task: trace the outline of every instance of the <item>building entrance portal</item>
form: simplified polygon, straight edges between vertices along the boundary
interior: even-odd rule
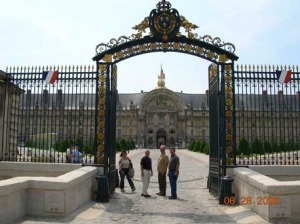
[[[161,145],[166,145],[166,131],[163,129],[159,129],[157,132],[157,139],[156,137],[157,141],[156,141],[157,143],[157,148],[160,148]]]

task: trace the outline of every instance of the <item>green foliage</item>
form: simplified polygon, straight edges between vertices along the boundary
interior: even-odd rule
[[[201,147],[201,143],[198,139],[198,142],[197,140],[193,150],[195,152],[200,152]]]
[[[121,148],[121,152],[122,150],[126,150],[127,151],[128,150],[127,141],[124,139],[122,139],[120,143]]]
[[[129,151],[130,150],[134,150],[136,147],[135,143],[132,139],[130,140],[120,139],[122,140],[117,140],[116,143],[116,152],[119,152],[123,150]]]
[[[275,152],[279,152],[279,148],[277,143],[276,142],[272,142],[271,144],[272,148],[272,151]]]
[[[238,147],[237,154],[244,155],[249,155],[250,153],[250,147],[249,142],[244,138],[246,137],[242,137],[240,140]]]
[[[209,155],[209,145],[207,143],[204,148],[204,154]]]
[[[121,145],[119,141],[116,141],[116,151],[119,152],[121,151]]]
[[[206,143],[204,141],[200,141],[200,151],[201,153],[205,153],[205,149]]]
[[[279,143],[279,151],[287,151],[288,145],[282,141]]]
[[[75,142],[75,144],[77,144],[81,146],[81,149],[84,145],[83,140],[82,138],[77,138]]]
[[[264,141],[263,146],[263,151],[266,153],[272,153],[273,151],[271,143],[268,141]]]
[[[131,151],[132,150],[136,148],[135,142],[132,140],[130,140]]]
[[[60,142],[59,145],[58,151],[61,152],[66,152],[67,148],[68,148],[72,145],[71,144],[68,140],[64,140]]]
[[[261,141],[256,138],[252,144],[251,148],[251,152],[257,154],[263,154],[263,147]]]
[[[83,153],[84,152],[87,154],[91,154],[92,152],[92,148],[94,148],[90,145],[85,144],[83,147],[82,151],[83,149]]]
[[[32,148],[33,146],[33,142],[32,141],[28,141],[25,143],[25,147],[27,147]]]
[[[188,147],[188,150],[193,151],[194,147],[195,147],[196,141],[195,140],[191,142]]]
[[[209,154],[209,145],[205,142],[202,140],[194,140],[189,144],[188,149],[188,150],[196,152],[204,153],[205,154]]]

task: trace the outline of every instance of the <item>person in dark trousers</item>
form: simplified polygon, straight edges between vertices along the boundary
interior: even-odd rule
[[[153,176],[152,163],[152,161],[150,157],[150,151],[148,150],[145,151],[145,156],[142,158],[140,163],[141,169],[141,177],[143,186],[142,188],[142,192],[141,196],[147,197],[151,197],[148,193],[147,191],[149,186],[151,176]]]
[[[169,157],[166,155],[165,150],[166,146],[165,145],[161,145],[160,148],[161,155],[160,156],[158,159],[157,164],[158,178],[159,188],[159,192],[156,194],[160,196],[165,196],[166,194],[166,177],[169,161]]]
[[[80,146],[79,144],[75,144],[75,148],[73,152],[74,159],[74,163],[81,163],[82,161],[82,153],[80,151]]]
[[[126,150],[122,150],[120,157],[121,155],[121,157],[119,161],[119,166],[120,182],[120,186],[121,192],[125,192],[124,187],[124,183],[125,175],[127,179],[132,191],[135,191],[135,187],[133,182],[129,174],[129,169],[131,165],[131,160],[127,157],[127,153]]]
[[[171,156],[168,169],[169,169],[169,173],[168,173],[171,190],[171,196],[169,196],[169,199],[176,199],[177,197],[177,181],[179,173],[179,168],[180,162],[179,158],[175,153],[175,148],[171,148],[169,149]]]

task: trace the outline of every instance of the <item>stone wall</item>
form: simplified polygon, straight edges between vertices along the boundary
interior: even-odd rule
[[[234,179],[232,188],[235,195],[235,199],[236,203],[250,208],[265,219],[272,222],[300,222],[300,212],[299,208],[300,194],[300,180],[290,181],[279,181],[265,175],[277,176],[290,174],[294,176],[299,173],[299,166],[254,166],[249,168],[243,168],[241,167],[228,170],[228,174]],[[259,173],[253,170],[261,171],[263,173]]]
[[[33,216],[64,217],[83,205],[94,199],[94,195],[96,183],[95,177],[100,171],[95,167],[90,167],[86,166],[66,173],[57,177],[34,177],[30,176],[22,177],[16,177],[0,181],[0,218],[7,223],[15,222],[26,215]]]
[[[11,77],[7,75],[7,74],[0,70],[0,160],[15,160],[17,155],[17,151],[12,151],[17,147],[12,147],[17,145],[18,141],[17,138],[18,122],[18,118],[20,97],[22,90],[17,86],[11,83]]]

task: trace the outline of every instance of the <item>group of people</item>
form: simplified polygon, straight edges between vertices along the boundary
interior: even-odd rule
[[[66,162],[69,163],[80,163],[82,159],[82,154],[80,150],[80,146],[79,144],[75,144],[75,147],[71,146],[67,149],[66,154]]]
[[[177,180],[179,173],[179,168],[180,162],[179,158],[175,153],[175,148],[169,148],[170,154],[170,158],[166,154],[165,149],[166,151],[166,146],[161,144],[160,149],[161,154],[158,159],[157,164],[158,179],[159,187],[159,191],[156,195],[162,196],[166,196],[166,177],[168,174],[171,190],[171,196],[169,196],[169,199],[177,199]],[[141,158],[140,164],[142,184],[142,192],[141,196],[148,197],[152,197],[148,193],[148,189],[150,181],[151,176],[153,176],[152,164],[152,160],[150,157],[150,150],[145,150],[145,156]],[[133,167],[130,159],[127,155],[127,153],[124,149],[121,153],[121,157],[119,161],[120,186],[121,191],[124,192],[124,181],[125,177],[126,177],[130,186],[132,191],[135,191],[136,189],[132,180],[129,174],[130,167]]]

